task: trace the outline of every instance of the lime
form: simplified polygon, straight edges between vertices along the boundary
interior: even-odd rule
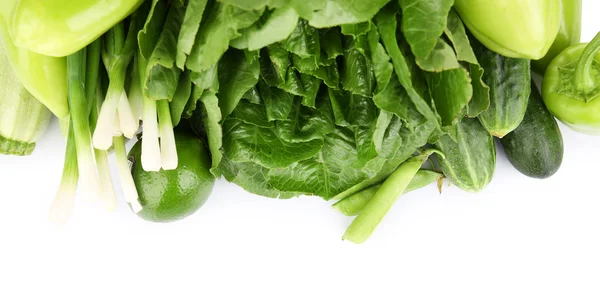
[[[129,153],[129,159],[133,161],[132,172],[142,210],[137,213],[142,219],[155,222],[170,222],[182,219],[194,213],[205,203],[212,191],[215,179],[209,170],[211,165],[209,154],[203,142],[192,134],[175,130],[175,136],[178,158],[178,167],[174,170],[161,170],[157,172],[147,172],[142,168],[141,159],[141,141],[137,142]]]

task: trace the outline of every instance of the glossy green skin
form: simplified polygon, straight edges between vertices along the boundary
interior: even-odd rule
[[[4,19],[0,16],[0,43],[5,51],[9,61],[15,73],[25,88],[39,101],[43,104],[58,117],[61,118],[68,116],[69,112],[67,101],[67,87],[66,64],[66,58],[51,57],[39,54],[26,49],[15,46],[11,40]]]
[[[575,131],[591,135],[600,135],[600,98],[596,97],[586,102],[582,100],[573,98],[560,93],[562,87],[560,82],[559,69],[570,64],[576,63],[587,45],[586,43],[581,43],[570,47],[564,50],[560,55],[556,57],[548,67],[545,73],[542,85],[542,95],[545,105],[552,114],[563,123]],[[596,63],[600,63],[600,53],[597,53],[594,58]]]
[[[531,59],[542,59],[552,44],[558,32],[560,25],[561,4],[559,0],[456,0],[454,6],[472,34],[488,48],[508,57]]]
[[[561,23],[559,31],[551,47],[545,56],[541,60],[532,61],[532,67],[535,72],[543,75],[547,67],[555,57],[561,53],[565,49],[573,45],[580,43],[581,35],[581,25],[582,5],[581,0],[561,0],[562,4]]]
[[[445,159],[442,159],[436,155],[436,158],[441,167],[443,173],[453,184],[466,191],[475,192],[482,190],[491,180],[495,169],[496,159],[496,154],[493,137],[486,131],[477,119],[464,118],[461,122],[457,124],[458,139],[458,143],[453,140],[447,135],[444,136],[434,145],[445,154]]]
[[[129,159],[134,159],[133,163],[132,172],[139,198],[139,201],[143,208],[138,214],[143,219],[154,222],[170,222],[182,219],[194,213],[205,203],[212,191],[215,179],[209,170],[211,165],[209,154],[204,145],[200,140],[191,134],[187,133],[176,132],[175,136],[179,160],[178,169],[168,171],[162,170],[158,172],[147,172],[143,170],[141,163],[141,141],[138,141],[129,154]]]
[[[518,128],[501,139],[502,146],[509,160],[514,167],[523,174],[530,177],[542,179],[550,177],[557,172],[561,165],[563,157],[564,151],[562,135],[559,127],[553,115],[547,110],[535,85],[532,85],[532,93],[530,97],[525,117]]]
[[[377,192],[382,185],[378,184],[355,193],[342,199],[333,205],[332,207],[347,216],[354,216],[359,214],[365,206]],[[444,177],[443,174],[434,171],[426,170],[419,170],[412,179],[402,194],[402,195],[429,185],[434,182]]]
[[[8,20],[9,30],[15,44],[20,47],[25,48],[44,55],[60,57],[69,55],[88,45],[117,23],[121,21],[137,8],[144,0],[42,0],[1,0],[6,2],[2,8],[6,10],[11,10]]]
[[[490,104],[489,108],[478,116],[483,126],[494,136],[501,138],[518,127],[525,114],[529,97],[531,91],[530,60],[522,59],[509,58],[494,52],[474,41],[473,46],[479,63],[484,70],[482,79],[490,89]]]

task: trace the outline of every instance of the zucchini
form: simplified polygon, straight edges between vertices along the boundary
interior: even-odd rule
[[[435,145],[440,150],[445,154],[445,159],[435,156],[444,174],[453,184],[466,191],[475,192],[479,191],[485,187],[491,180],[495,169],[496,157],[494,142],[493,138],[480,123],[477,119],[464,118],[461,122],[456,125],[457,137],[457,142],[452,139],[449,135],[443,135]]]
[[[482,80],[490,89],[490,104],[489,108],[478,116],[483,126],[494,136],[501,138],[518,127],[524,117],[531,89],[531,85],[530,60],[505,57],[490,50],[474,40],[473,47],[479,63],[484,70]]]
[[[532,83],[532,91],[525,116],[518,128],[501,139],[502,145],[510,162],[518,171],[527,176],[542,179],[550,177],[557,172],[561,165],[564,152],[562,135],[559,127],[553,115],[548,111],[543,102],[536,86]]]

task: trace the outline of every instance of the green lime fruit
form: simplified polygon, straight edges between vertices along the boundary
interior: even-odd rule
[[[194,213],[206,202],[212,191],[215,179],[210,170],[211,164],[209,154],[203,142],[192,134],[175,130],[175,136],[178,158],[178,167],[173,170],[161,170],[157,172],[147,172],[142,168],[141,157],[141,141],[137,142],[129,153],[129,159],[133,161],[132,172],[142,210],[136,214],[143,219],[154,222],[170,222],[182,219]]]

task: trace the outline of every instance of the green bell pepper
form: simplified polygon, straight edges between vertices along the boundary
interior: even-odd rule
[[[141,4],[144,0],[79,0],[75,1],[67,0],[1,0],[7,2],[2,4],[3,14],[9,14],[8,27],[14,43],[18,46],[44,55],[62,57],[73,53],[83,48],[99,37],[113,26],[125,18]]]
[[[26,49],[15,46],[10,37],[1,13],[0,15],[0,44],[6,53],[9,62],[21,83],[35,98],[43,104],[59,118],[65,117],[69,114],[69,110],[67,102],[67,93],[66,58],[51,57],[39,54]]]
[[[574,130],[585,134],[600,135],[600,81],[600,33],[588,44],[584,43],[569,47],[552,60],[545,73],[542,85],[542,93],[543,99],[549,111],[562,122]]]
[[[561,0],[562,4],[561,25],[557,36],[547,54],[540,60],[532,61],[532,67],[534,71],[540,74],[544,73],[547,66],[551,63],[552,59],[562,52],[566,48],[575,44],[580,43],[581,33],[581,25],[582,5],[581,0]]]
[[[474,36],[489,49],[506,57],[530,59],[541,59],[547,52],[554,41],[560,26],[561,0],[493,0],[455,0],[455,7],[463,21]]]

